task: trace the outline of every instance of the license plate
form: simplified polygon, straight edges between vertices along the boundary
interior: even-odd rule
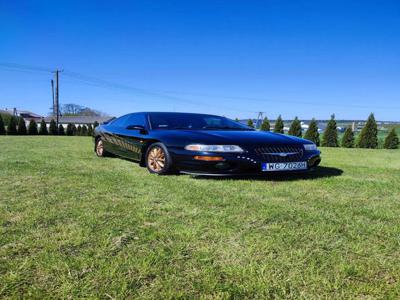
[[[299,170],[306,170],[307,168],[307,162],[288,162],[286,163],[263,163],[262,166],[262,171],[270,172],[275,171],[280,171]]]

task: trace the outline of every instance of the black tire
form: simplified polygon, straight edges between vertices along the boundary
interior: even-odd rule
[[[172,164],[172,160],[167,148],[164,144],[160,143],[154,143],[149,146],[146,152],[145,161],[146,166],[149,172],[154,174],[163,175],[171,174],[173,169]]]
[[[105,157],[109,156],[109,153],[105,150],[104,146],[104,142],[103,141],[100,137],[96,139],[95,146],[95,152],[98,157]]]

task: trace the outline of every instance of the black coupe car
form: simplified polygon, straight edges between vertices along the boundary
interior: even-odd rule
[[[98,156],[115,155],[136,161],[152,173],[163,174],[178,172],[201,175],[261,174],[271,172],[294,172],[311,170],[321,162],[320,153],[315,144],[307,140],[291,136],[269,132],[257,131],[244,125],[224,117],[204,114],[155,112],[141,112],[128,114],[96,127],[94,135],[95,151]]]

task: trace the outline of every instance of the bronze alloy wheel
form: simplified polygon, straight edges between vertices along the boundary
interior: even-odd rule
[[[150,149],[147,159],[147,164],[150,170],[156,173],[158,173],[162,172],[165,167],[166,163],[166,156],[164,151],[161,147],[157,146],[155,146]]]
[[[102,140],[100,138],[97,142],[96,147],[96,152],[97,156],[101,157],[104,156],[104,145]]]
[[[147,149],[145,159],[146,164],[147,168],[150,173],[154,173],[160,175],[166,175],[175,172],[173,166],[171,157],[167,148],[163,143],[158,142],[150,145]]]

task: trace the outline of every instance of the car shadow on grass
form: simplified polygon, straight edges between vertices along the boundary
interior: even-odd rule
[[[332,177],[341,176],[344,171],[338,168],[330,167],[318,166],[315,170],[307,172],[297,173],[272,173],[274,172],[258,175],[248,175],[226,176],[203,176],[192,175],[193,179],[210,180],[248,180],[271,181],[283,181],[306,180],[311,180],[315,179]]]

